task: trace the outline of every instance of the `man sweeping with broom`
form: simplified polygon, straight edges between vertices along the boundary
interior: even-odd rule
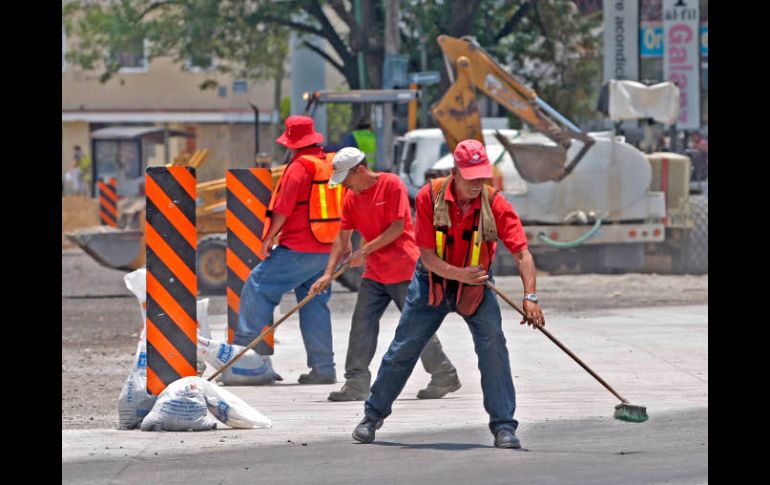
[[[354,430],[352,438],[363,443],[373,442],[376,431],[391,412],[392,404],[402,390],[426,344],[437,331],[447,314],[455,311],[464,318],[470,329],[478,358],[485,409],[490,417],[489,428],[495,438],[494,445],[500,448],[520,448],[521,444],[515,433],[518,423],[513,417],[516,403],[500,309],[493,292],[485,286],[498,239],[502,240],[517,262],[524,288],[524,319],[520,322],[539,327],[546,323],[536,295],[536,270],[520,220],[510,204],[491,187],[485,185],[484,181],[492,176],[492,168],[483,145],[478,140],[465,140],[458,144],[454,153],[455,166],[450,177],[435,180],[421,189],[417,196],[415,237],[420,254],[394,339],[384,357],[364,408],[365,417]]]

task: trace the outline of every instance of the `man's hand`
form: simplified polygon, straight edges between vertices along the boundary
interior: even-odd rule
[[[367,252],[365,247],[361,247],[350,256],[349,266],[352,268],[354,267],[358,267],[362,266],[365,262],[366,257],[368,253]]]
[[[538,303],[528,300],[524,300],[523,309],[526,316],[524,318],[519,324],[525,324],[532,325],[532,328],[541,327],[545,327],[545,319],[541,308]]]
[[[274,238],[272,237],[267,237],[262,241],[262,245],[259,252],[262,259],[266,259],[270,254],[272,250]]]
[[[333,275],[325,273],[315,281],[311,287],[308,293],[315,295],[320,293],[325,290],[327,286],[331,283]]]
[[[483,266],[477,265],[479,266],[472,266],[459,268],[455,268],[451,279],[454,279],[462,283],[472,285],[480,285],[485,283],[489,277]]]

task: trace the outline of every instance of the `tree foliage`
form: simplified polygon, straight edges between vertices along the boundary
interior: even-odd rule
[[[145,46],[148,60],[159,56],[170,57],[183,68],[200,67],[223,73],[232,73],[235,77],[258,80],[283,78],[288,50],[288,29],[278,24],[268,22],[254,23],[249,18],[254,12],[250,1],[182,0],[163,1],[117,0],[107,3],[79,0],[66,3],[62,9],[63,24],[74,41],[68,53],[68,60],[86,69],[101,69],[100,81],[106,82],[120,69],[115,53],[125,52],[140,56]],[[214,87],[217,83],[210,81],[203,84],[202,88]]]
[[[170,56],[182,64],[190,60],[196,65],[206,66],[214,62],[217,70],[252,79],[279,79],[283,77],[288,53],[288,32],[294,32],[301,43],[321,56],[343,75],[350,89],[360,89],[358,62],[359,52],[364,57],[368,89],[381,87],[384,53],[384,0],[301,0],[287,1],[265,0],[115,0],[108,3],[80,0],[67,3],[63,8],[63,20],[78,42],[69,55],[70,62],[95,70],[104,60],[102,80],[108,80],[119,68],[110,52],[141,49],[140,38],[149,40],[149,57]],[[458,37],[470,34],[499,62],[563,114],[580,122],[592,117],[601,79],[600,36],[601,15],[579,16],[575,4],[566,0],[405,0],[400,3],[401,14],[400,31],[401,52],[409,57],[410,71],[437,70],[444,73],[443,83],[427,88],[424,98],[429,102],[438,99],[448,85],[444,63],[436,38],[442,33]],[[319,48],[308,40],[311,35],[326,39],[329,48]]]

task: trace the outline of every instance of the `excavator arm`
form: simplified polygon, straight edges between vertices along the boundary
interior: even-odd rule
[[[514,143],[501,139],[502,144],[511,155],[521,176],[529,182],[559,181],[569,174],[595,141],[554,109],[538,97],[535,91],[523,85],[501,67],[471,38],[457,38],[441,35],[438,42],[443,52],[450,79],[453,83],[443,97],[433,106],[432,113],[443,132],[451,151],[460,140],[473,138],[483,142],[480,119],[475,93],[476,88],[504,106],[532,128],[555,142],[556,146]],[[582,149],[571,162],[566,163],[566,153],[574,138],[583,143]],[[452,68],[458,73],[455,80]]]

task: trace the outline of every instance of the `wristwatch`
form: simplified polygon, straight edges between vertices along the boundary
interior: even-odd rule
[[[538,298],[536,294],[532,293],[533,294],[527,294],[524,299],[535,303],[538,303]]]

